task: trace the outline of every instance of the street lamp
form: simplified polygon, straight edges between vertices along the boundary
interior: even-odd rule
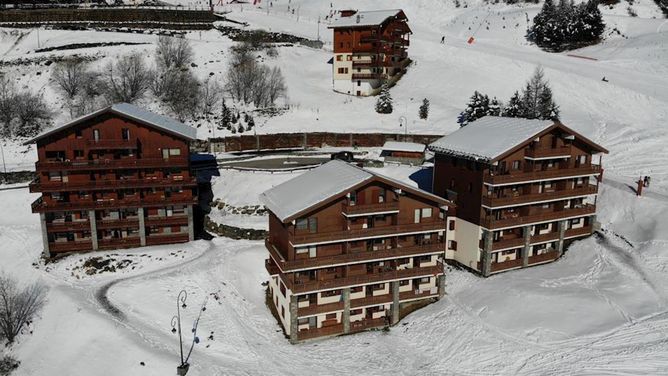
[[[404,131],[405,135],[404,140],[405,142],[407,138],[408,128],[407,118],[404,116],[400,116],[399,121],[399,125],[400,127],[404,127]]]
[[[206,304],[208,297],[203,302],[196,319],[193,324],[192,332],[193,334],[193,339],[190,348],[186,357],[184,358],[183,344],[181,324],[180,308],[186,309],[187,292],[182,289],[177,297],[176,306],[177,304],[177,315],[173,317],[171,321],[172,333],[178,333],[180,349],[180,364],[177,368],[177,376],[185,376],[189,369],[190,364],[188,362],[193,350],[195,344],[199,343],[199,339],[197,336],[197,329],[202,312],[206,311]]]

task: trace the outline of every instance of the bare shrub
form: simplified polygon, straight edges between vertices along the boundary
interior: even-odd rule
[[[160,99],[180,121],[184,121],[189,118],[196,118],[199,107],[200,94],[200,83],[191,71],[187,69],[178,69],[172,68],[159,77],[161,89]]]
[[[16,112],[16,88],[8,75],[5,75],[0,72],[0,121],[2,124],[2,132],[3,136],[9,136],[11,132],[11,124]]]
[[[80,59],[75,59],[62,62],[57,64],[54,69],[51,76],[55,83],[57,88],[69,99],[71,100],[81,92],[89,75],[86,63]]]
[[[191,63],[193,59],[193,50],[188,40],[184,38],[176,38],[168,36],[160,36],[156,48],[156,60],[158,67],[163,69],[178,68],[184,67]]]
[[[143,58],[140,54],[134,53],[122,57],[116,62],[109,63],[102,74],[101,86],[100,87],[102,93],[109,103],[115,103],[122,102],[133,103],[142,97],[149,88],[150,80],[150,74],[144,63]]]
[[[9,355],[5,355],[0,358],[0,376],[8,376],[15,370],[19,367],[20,363],[20,362],[11,356]]]
[[[202,110],[207,116],[213,113],[213,109],[221,102],[222,96],[222,88],[218,81],[214,79],[207,79],[201,86],[201,102]]]
[[[272,106],[278,98],[286,95],[287,89],[281,70],[277,67],[271,69],[265,65],[257,63],[253,57],[251,49],[239,47],[231,50],[232,54],[231,64],[228,69],[227,74],[226,91],[236,100],[242,101],[247,104],[252,102],[257,107],[265,107]]]
[[[0,333],[9,343],[13,343],[16,338],[21,332],[24,326],[36,317],[46,303],[47,288],[42,284],[37,282],[21,288],[15,280],[5,275],[0,275]]]
[[[51,119],[52,114],[42,95],[26,91],[19,93],[16,97],[16,117],[17,123],[13,130],[13,135],[21,137],[26,137],[36,135],[41,129],[42,123]]]

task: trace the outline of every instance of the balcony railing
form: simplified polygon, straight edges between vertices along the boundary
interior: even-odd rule
[[[534,255],[529,257],[528,259],[528,263],[529,265],[539,263],[556,260],[558,257],[558,253],[556,250],[552,250],[547,252],[540,255]]]
[[[98,248],[102,249],[121,248],[140,247],[140,240],[139,236],[130,236],[132,237],[120,238],[104,238],[98,239]]]
[[[582,207],[535,214],[525,215],[519,215],[513,218],[504,218],[500,219],[488,218],[481,219],[482,226],[488,229],[495,229],[518,226],[538,222],[554,220],[571,217],[582,216],[595,213],[596,206],[587,204]]]
[[[188,215],[176,215],[174,216],[150,217],[145,218],[145,224],[148,226],[157,226],[180,225],[188,225]]]
[[[146,245],[157,245],[187,242],[189,241],[189,234],[185,233],[179,233],[175,234],[159,234],[147,235],[146,240]]]
[[[351,299],[350,304],[351,302],[351,309],[355,309],[360,307],[373,306],[384,304],[392,303],[393,299],[392,294],[383,294],[385,295],[372,296],[368,296],[363,298],[355,299]]]
[[[511,195],[500,197],[483,196],[482,201],[483,205],[491,208],[514,205],[526,204],[532,202],[552,200],[563,198],[587,195],[596,194],[598,191],[598,187],[593,185],[589,185],[584,187],[572,189],[561,190],[552,192],[548,192],[529,194],[520,194],[516,196],[511,196]]]
[[[401,258],[421,254],[440,252],[445,252],[445,243],[437,242],[430,244],[402,247],[373,251],[351,252],[338,255],[301,259],[289,261],[284,260],[273,244],[267,239],[265,244],[272,257],[284,272],[288,272],[299,269],[316,268],[331,265],[357,263],[377,259]]]
[[[341,301],[337,302],[325,304],[311,304],[307,307],[302,307],[298,308],[298,315],[299,317],[330,312],[344,310],[344,303]]]
[[[359,67],[360,68],[376,67],[380,65],[378,61],[370,60],[372,61],[366,60],[353,60],[351,65],[355,68]]]
[[[139,223],[138,218],[121,218],[117,219],[108,219],[100,220],[96,221],[96,229],[106,229],[121,228],[130,227],[134,228],[138,227]]]
[[[362,320],[356,321],[350,323],[350,332],[358,332],[374,328],[381,328],[386,326],[387,322],[386,317],[380,317],[382,318],[372,319],[366,318]]]
[[[504,249],[518,248],[524,246],[524,237],[517,237],[519,238],[507,239],[503,239],[496,242],[493,242],[492,247],[493,251]],[[548,241],[559,240],[559,232],[550,232],[550,233],[531,236],[530,240],[530,244],[534,244]]]
[[[83,221],[59,222],[55,222],[47,223],[47,232],[73,232],[90,230],[90,223],[87,219]]]
[[[138,143],[136,139],[132,140],[118,139],[102,139],[98,140],[87,140],[86,143],[89,149],[138,149]]]
[[[40,161],[35,163],[36,171],[51,171],[55,170],[62,171],[85,170],[113,169],[122,168],[126,169],[139,168],[155,168],[178,167],[188,167],[190,161],[186,158],[175,158],[171,157],[168,159],[157,158],[143,159],[130,158],[114,159],[81,160],[51,161]]]
[[[74,210],[92,210],[110,208],[120,208],[146,206],[154,206],[181,204],[197,204],[197,196],[192,197],[176,197],[154,198],[128,198],[117,200],[92,201],[76,202],[55,202],[47,204],[41,197],[31,204],[32,210],[35,213],[51,211]]]
[[[399,210],[399,202],[394,200],[388,202],[368,204],[356,205],[350,205],[342,204],[342,211],[347,215],[355,215],[376,213],[380,212],[395,211]]]
[[[402,279],[414,277],[429,276],[434,276],[443,274],[443,265],[439,262],[436,266],[383,271],[371,274],[356,276],[345,277],[329,280],[298,281],[294,282],[289,278],[283,274],[279,274],[284,283],[295,293],[301,293],[318,290],[334,289],[347,286],[371,284],[389,280]]]
[[[362,79],[382,79],[386,78],[386,75],[381,73],[354,73],[352,74],[352,78],[353,80]]]
[[[597,174],[601,173],[600,165],[587,165],[589,166],[584,166],[569,168],[558,168],[544,171],[514,172],[507,174],[490,174],[488,173],[483,176],[484,182],[490,184],[502,184],[515,183],[545,179],[551,179],[572,177],[592,174]]]
[[[554,157],[571,156],[571,146],[562,146],[564,147],[550,148],[525,148],[525,156],[531,158],[547,158]]]
[[[590,225],[580,228],[574,229],[570,229],[565,231],[565,237],[568,238],[570,237],[585,236],[591,235],[593,231],[593,227]]]
[[[332,325],[320,328],[316,328],[305,330],[300,330],[298,333],[298,340],[302,340],[332,335],[343,334],[343,324],[335,324],[337,325]]]
[[[194,178],[154,179],[150,178],[138,179],[119,179],[101,180],[81,182],[70,182],[52,181],[41,183],[37,178],[29,184],[30,192],[48,192],[71,191],[108,190],[132,188],[166,187],[179,186],[196,186],[198,181]]]
[[[406,233],[429,231],[445,231],[446,225],[445,220],[440,220],[435,222],[394,225],[370,228],[364,229],[346,230],[299,235],[290,234],[289,238],[290,242],[295,245],[321,242],[342,241],[358,238],[363,238]]]
[[[515,260],[493,263],[491,263],[490,268],[490,272],[493,273],[501,271],[515,268],[519,268],[523,266],[523,258],[519,257]],[[479,272],[482,271],[482,262],[478,262],[477,264]]]
[[[56,242],[49,242],[49,252],[55,253],[56,252],[86,251],[92,250],[92,243],[90,240],[78,241]]]

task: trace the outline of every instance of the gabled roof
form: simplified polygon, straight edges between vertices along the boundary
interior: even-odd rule
[[[347,17],[340,17],[332,21],[328,28],[353,27],[378,26],[384,23],[387,19],[398,16],[404,12],[400,9],[388,9],[390,10],[359,11],[352,15]],[[358,18],[360,22],[357,22]]]
[[[387,141],[383,146],[383,150],[391,151],[414,152],[419,152],[421,153],[425,151],[426,145],[418,143],[406,142],[391,141]]]
[[[339,160],[332,160],[297,177],[272,188],[260,194],[260,201],[283,222],[288,222],[296,218],[300,215],[318,206],[323,205],[345,194],[355,188],[376,180],[398,187],[405,191],[442,203],[448,206],[454,206],[448,200],[405,184],[396,180],[355,166]]]
[[[607,153],[606,149],[575,132],[561,123],[550,120],[543,120],[489,116],[485,116],[436,141],[429,145],[429,149],[438,153],[442,153],[485,162],[494,162],[530,142],[534,139],[543,135],[556,128],[560,128],[569,133],[574,135],[580,140],[591,146],[594,150]]]
[[[125,117],[151,127],[156,128],[176,136],[192,141],[196,139],[196,130],[193,128],[171,118],[154,113],[128,103],[118,103],[72,120],[64,124],[57,126],[46,131],[25,142],[24,144],[30,144],[39,140],[85,121],[106,113],[110,113]]]

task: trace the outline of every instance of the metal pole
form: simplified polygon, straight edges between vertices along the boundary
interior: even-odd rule
[[[4,151],[3,142],[0,142],[0,152],[2,156],[3,169],[4,173],[3,178],[3,183],[6,182],[7,176],[7,171],[5,162]]]

